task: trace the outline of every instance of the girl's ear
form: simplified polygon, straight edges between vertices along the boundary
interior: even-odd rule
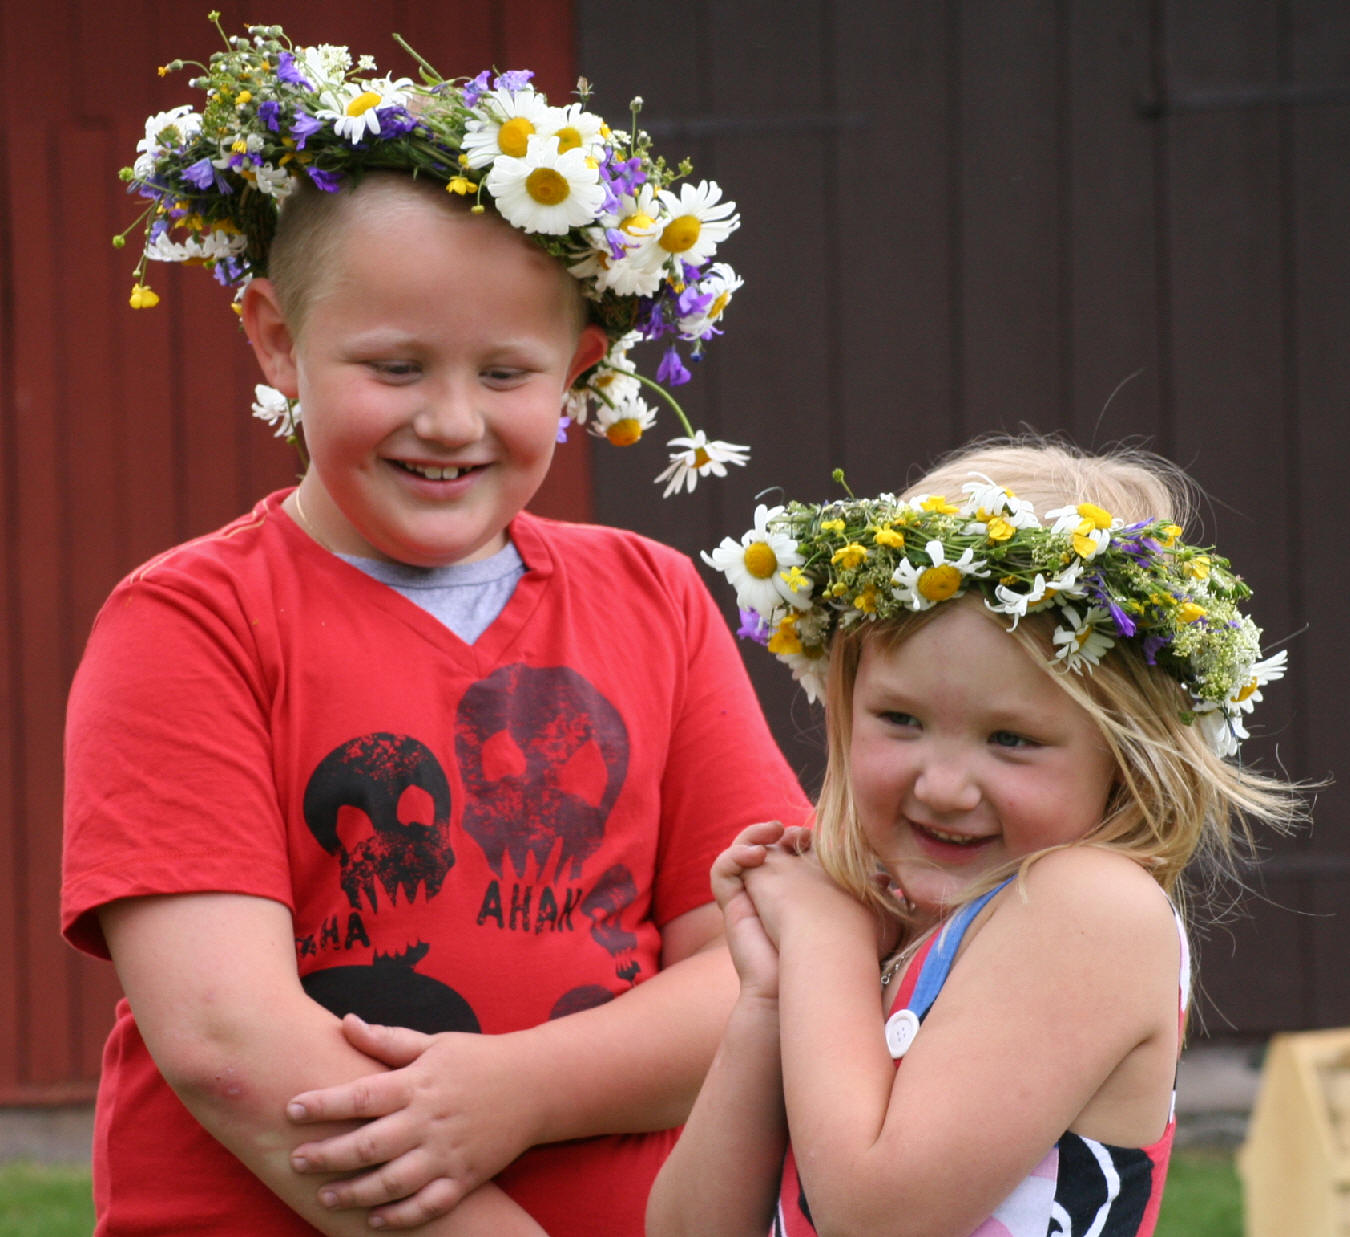
[[[609,346],[609,340],[604,330],[599,325],[592,323],[583,328],[568,371],[566,386],[570,388],[578,376],[599,362],[607,353]]]
[[[291,399],[298,399],[298,379],[294,337],[285,319],[273,283],[265,278],[254,278],[245,289],[241,306],[243,325],[267,382]]]

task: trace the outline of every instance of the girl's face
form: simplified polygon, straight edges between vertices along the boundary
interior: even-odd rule
[[[1094,722],[1002,627],[989,619],[976,599],[945,604],[943,611],[893,647],[873,639],[864,644],[854,689],[850,754],[851,785],[860,825],[870,846],[912,903],[928,915],[941,915],[976,881],[995,869],[1046,847],[1081,839],[1101,821],[1116,772],[1114,760]]]

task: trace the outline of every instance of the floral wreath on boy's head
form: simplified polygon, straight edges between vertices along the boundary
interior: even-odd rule
[[[278,25],[253,25],[214,55],[191,84],[207,93],[201,112],[186,104],[149,117],[135,164],[121,175],[150,204],[144,213],[145,241],[129,303],[151,308],[159,299],[145,278],[151,259],[205,265],[222,285],[240,290],[264,273],[280,206],[302,177],[329,192],[368,171],[394,170],[432,179],[525,232],[570,269],[611,343],[604,358],[578,379],[566,402],[566,416],[619,446],[634,443],[656,420],[643,388],[654,390],[671,406],[687,435],[672,440],[669,466],[657,477],[667,494],[694,487],[701,474],[725,475],[727,464],[744,464],[748,448],[709,439],[694,428],[667,389],[690,379],[680,346],[695,360],[720,328],[723,311],[742,282],[729,265],[712,260],[718,244],[739,226],[739,218],[714,181],[678,184],[691,170],[686,160],[675,170],[650,151],[650,137],[636,125],[641,99],[633,99],[629,131],[617,132],[586,108],[590,85],[579,81],[579,102],[556,108],[530,84],[531,71],[512,71],[447,81],[396,36],[419,65],[421,82],[379,75],[372,59],[333,45],[296,47]],[[271,387],[259,386],[253,412],[298,445],[299,405]],[[639,373],[628,352],[638,341],[665,341],[655,381]],[[159,70],[162,75],[186,67],[177,59]]]
[[[1011,616],[1013,628],[1027,614],[1054,611],[1053,663],[1069,672],[1090,672],[1117,643],[1128,643],[1186,688],[1192,703],[1182,720],[1198,725],[1219,756],[1232,756],[1248,735],[1243,719],[1261,699],[1261,687],[1284,676],[1287,653],[1261,660],[1260,629],[1238,607],[1252,592],[1217,553],[1181,542],[1182,529],[1165,517],[1129,524],[1090,502],[1036,514],[1032,506],[978,473],[959,504],[937,494],[902,500],[892,495],[815,504],[797,502],[756,509],[754,526],[737,541],[729,537],[703,559],[728,577],[742,612],[740,635],[762,643],[793,671],[812,701],[823,695],[829,648],[835,634],[870,620],[893,619],[975,591],[993,613]]]

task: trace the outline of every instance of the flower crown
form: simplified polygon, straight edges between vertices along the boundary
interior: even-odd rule
[[[1260,628],[1237,608],[1251,591],[1218,554],[1180,542],[1181,528],[1163,518],[1128,525],[1096,505],[1083,503],[1048,511],[1043,522],[1028,503],[979,474],[964,486],[965,500],[959,506],[936,494],[903,501],[889,494],[872,499],[756,508],[754,527],[736,541],[729,537],[703,560],[726,575],[741,607],[741,636],[760,641],[792,670],[813,701],[822,695],[832,636],[869,619],[894,619],[976,590],[990,611],[1011,616],[1013,628],[1025,615],[1054,609],[1053,661],[1066,670],[1089,672],[1118,641],[1128,641],[1187,690],[1193,706],[1182,718],[1199,725],[1215,752],[1230,757],[1248,735],[1242,720],[1260,699],[1262,686],[1285,675],[1286,653],[1260,660]]]
[[[566,416],[619,446],[634,443],[656,418],[642,391],[650,387],[672,407],[687,436],[672,440],[665,493],[694,488],[701,473],[725,476],[727,464],[744,464],[748,448],[706,439],[665,389],[690,379],[680,345],[696,360],[719,329],[723,312],[742,281],[728,264],[712,261],[717,245],[740,225],[735,209],[714,181],[675,184],[691,173],[687,160],[674,170],[650,151],[650,137],[635,124],[642,100],[633,99],[631,130],[617,133],[585,107],[590,86],[581,78],[578,102],[557,108],[530,85],[531,71],[512,71],[447,81],[395,35],[420,67],[421,82],[378,75],[374,61],[337,46],[295,47],[280,26],[249,25],[246,37],[226,37],[215,12],[210,15],[226,44],[190,83],[207,94],[201,113],[188,104],[149,117],[135,164],[120,176],[150,204],[144,213],[145,241],[129,303],[139,309],[159,302],[145,277],[150,259],[206,265],[222,285],[239,289],[265,271],[280,206],[302,177],[327,192],[372,170],[395,170],[429,178],[530,235],[576,277],[610,343],[606,356],[580,379],[567,398]],[[272,388],[260,386],[253,412],[294,442],[301,409]],[[654,381],[638,373],[628,350],[641,340],[666,342]],[[159,70],[162,76],[186,65],[177,59]]]

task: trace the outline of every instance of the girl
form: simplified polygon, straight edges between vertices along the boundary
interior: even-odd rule
[[[808,855],[804,835],[767,823],[747,828],[712,868],[742,991],[694,1111],[648,1202],[649,1234],[880,1233],[936,1237],[1152,1234],[1173,1133],[1172,1088],[1189,986],[1178,877],[1199,851],[1223,858],[1242,849],[1254,821],[1288,824],[1298,811],[1291,786],[1228,763],[1264,683],[1283,675],[1283,655],[1261,662],[1258,628],[1236,608],[1249,592],[1220,557],[1180,541],[1189,485],[1177,469],[1139,453],[1091,458],[1047,442],[1000,442],[967,448],[902,497],[758,510],[755,530],[709,555],[772,634],[769,645],[815,696],[825,686],[829,762]]]

